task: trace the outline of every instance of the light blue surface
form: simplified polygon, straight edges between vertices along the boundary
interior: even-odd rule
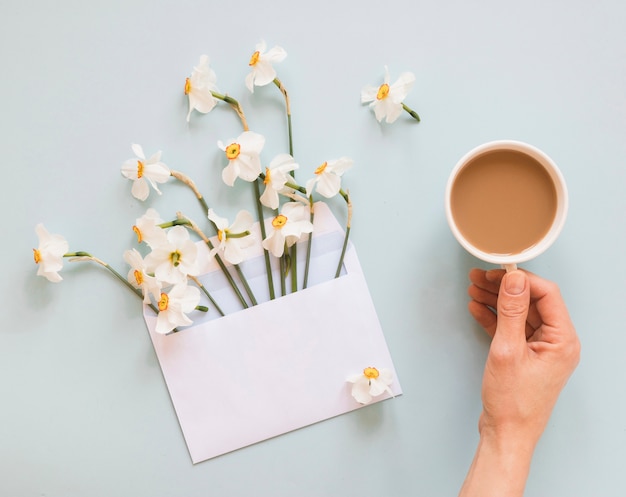
[[[569,217],[561,237],[545,254],[523,266],[559,283],[583,342],[582,362],[563,393],[538,448],[527,487],[527,496],[626,496],[626,294],[624,257],[626,245],[626,46],[624,36],[625,3],[618,1],[489,1],[315,2],[113,1],[102,2],[5,0],[0,8],[1,132],[3,187],[0,203],[5,217],[2,284],[3,324],[0,333],[0,496],[316,496],[320,495],[447,496],[457,493],[476,447],[482,369],[489,342],[466,312],[467,271],[479,262],[463,252],[446,225],[443,206],[444,183],[457,159],[474,146],[495,139],[518,139],[539,147],[556,161],[567,180],[570,196]],[[219,180],[220,158],[216,143],[239,135],[240,123],[225,106],[187,122],[183,82],[202,53],[209,54],[221,90],[241,100],[251,127],[267,136],[265,158],[287,149],[282,97],[273,86],[250,92],[243,86],[249,57],[259,39],[283,46],[289,56],[276,68],[292,99],[295,156],[304,169],[343,155],[354,158],[355,166],[345,177],[355,203],[353,237],[405,395],[197,465],[192,466],[137,301],[102,269],[90,265],[66,267],[61,285],[36,278],[31,249],[37,244],[33,226],[39,222],[68,239],[73,250],[88,250],[118,268],[125,268],[121,253],[133,243],[129,227],[148,205],[166,205],[152,194],[146,205],[135,200],[118,170],[136,141],[149,153],[160,149],[168,166],[188,172],[214,202],[233,209],[249,199],[248,189],[227,190]],[[380,83],[386,63],[394,80],[402,71],[413,71],[418,79],[406,102],[423,117],[418,125],[405,114],[393,125],[380,124],[358,98],[363,85]],[[185,189],[168,184],[167,204],[195,214],[198,206]]]

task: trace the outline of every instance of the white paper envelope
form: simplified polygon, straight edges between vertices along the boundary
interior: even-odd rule
[[[394,380],[390,387],[394,395],[401,395],[401,388],[354,247],[349,244],[341,277],[334,278],[344,236],[343,231],[326,205],[318,202],[315,206],[315,227],[308,288],[270,300],[262,252],[240,265],[260,304],[241,310],[240,304],[215,263],[208,264],[202,281],[223,310],[230,310],[223,318],[212,309],[205,315],[193,313],[194,325],[171,335],[161,335],[154,332],[156,317],[147,306],[144,315],[161,368],[193,462],[193,464],[362,407],[351,395],[351,384],[345,381],[348,376],[361,373],[365,367],[387,368],[393,372]],[[301,281],[307,244],[298,245],[298,270]],[[277,271],[274,276],[278,296],[280,292]],[[373,402],[389,398],[384,393]]]

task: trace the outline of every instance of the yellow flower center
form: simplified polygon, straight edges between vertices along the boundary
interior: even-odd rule
[[[270,173],[271,175],[270,170],[269,168],[266,168],[265,175],[265,179],[264,177],[263,183],[266,185],[270,183],[271,180]]]
[[[142,233],[139,228],[135,225],[132,228],[132,229],[135,233],[137,236],[137,241],[138,243],[142,243],[143,239]]]
[[[184,90],[185,95],[188,95],[190,93],[191,89],[191,85],[190,78],[186,78],[184,89]]]
[[[314,174],[319,175],[323,173],[327,166],[327,162],[325,162],[319,166],[314,172]]]
[[[287,217],[281,214],[277,216],[272,220],[272,226],[277,229],[281,229],[286,223],[288,219],[287,218]]]
[[[180,252],[177,249],[176,251],[171,253],[170,255],[170,259],[173,265],[173,266],[177,267],[180,264],[181,256]]]
[[[226,235],[225,231],[220,229],[217,232],[218,241],[222,241]]]
[[[233,160],[237,158],[240,154],[240,145],[236,143],[232,143],[226,147],[225,152],[226,156],[229,160]]]
[[[41,254],[39,250],[37,249],[33,249],[34,261],[38,265],[41,260]]]
[[[259,51],[255,51],[252,55],[250,61],[249,60],[249,65],[252,66],[256,65],[258,61],[260,56],[260,52]]]
[[[381,100],[386,99],[389,94],[390,89],[388,84],[384,83],[379,87],[376,99]]]
[[[135,275],[135,280],[139,286],[143,285],[143,274],[139,269],[135,269],[135,270],[133,273],[134,277]]]
[[[138,160],[137,163],[137,175],[138,179],[141,178],[142,178],[144,171],[144,165],[142,161]]]
[[[168,295],[165,293],[161,293],[160,299],[158,303],[158,307],[159,311],[164,311],[168,309],[169,299]]]
[[[372,367],[366,367],[363,371],[364,376],[370,380],[375,379],[379,377],[379,372],[376,368]]]

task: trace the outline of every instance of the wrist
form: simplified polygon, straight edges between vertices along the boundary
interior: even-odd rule
[[[523,495],[526,482],[530,469],[531,461],[537,440],[511,426],[507,428],[487,426],[481,424],[479,443],[470,469],[460,494],[463,497],[518,497]]]

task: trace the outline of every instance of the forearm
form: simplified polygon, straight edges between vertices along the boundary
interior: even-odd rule
[[[535,442],[516,435],[511,436],[482,432],[474,458],[458,497],[522,497],[529,472]]]

